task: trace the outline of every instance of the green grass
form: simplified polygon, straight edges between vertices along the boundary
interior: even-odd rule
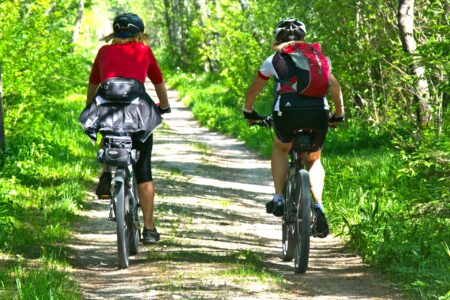
[[[208,155],[211,151],[211,150],[207,144],[198,142],[191,142],[190,145],[195,149],[201,152],[203,156],[204,155]]]
[[[426,299],[445,299],[449,297],[450,285],[450,255],[448,248],[450,237],[450,205],[448,189],[450,185],[450,145],[448,125],[438,139],[432,130],[418,132],[406,127],[399,130],[399,124],[386,124],[368,127],[364,120],[351,119],[339,129],[329,132],[323,155],[323,162],[327,173],[324,200],[333,233],[342,236],[353,250],[358,252],[365,260],[390,276],[393,283],[402,287],[408,296]],[[200,123],[213,129],[237,137],[266,157],[270,157],[272,140],[269,130],[249,128],[241,115],[242,95],[237,95],[229,90],[216,78],[196,76],[194,81],[175,73],[171,82],[177,89]],[[266,92],[257,103],[256,110],[262,114],[267,114],[268,96]]]
[[[278,284],[282,284],[282,277],[280,274],[272,272],[266,269],[260,255],[250,250],[242,250],[235,252],[228,252],[224,254],[216,254],[203,251],[186,250],[171,251],[152,251],[148,253],[148,258],[150,262],[166,261],[182,263],[190,263],[194,267],[195,264],[213,264],[216,266],[209,272],[213,272],[209,275],[220,277],[234,277],[237,281],[248,280],[253,280],[256,278],[262,282],[269,281]]]
[[[7,147],[0,160],[0,205],[1,217],[0,248],[2,253],[11,257],[20,257],[2,268],[0,279],[4,294],[0,298],[13,299],[80,299],[77,286],[64,269],[67,254],[64,246],[70,236],[70,225],[76,218],[76,212],[81,208],[86,195],[84,191],[93,183],[93,176],[96,172],[95,147],[82,132],[77,120],[83,106],[84,96],[76,95],[65,97],[60,95],[59,97],[47,97],[44,105],[37,101],[30,101],[25,105],[12,103],[7,107],[6,132]]]
[[[60,256],[56,257],[54,253],[47,253],[36,261],[30,261],[20,257],[13,262],[8,263],[5,267],[0,270],[0,295],[0,299],[81,299],[81,295],[79,291],[79,286],[65,271],[66,264],[60,262]]]

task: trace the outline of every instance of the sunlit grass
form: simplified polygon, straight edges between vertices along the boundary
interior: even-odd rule
[[[205,202],[215,205],[225,208],[226,208],[232,205],[233,203],[233,201],[229,199],[206,199]]]
[[[21,119],[14,128],[8,127],[7,132],[8,141],[6,155],[2,161],[0,196],[2,200],[0,208],[13,217],[5,220],[1,218],[0,247],[3,253],[8,253],[21,259],[2,268],[1,278],[2,292],[0,299],[80,299],[78,287],[66,272],[66,252],[64,245],[70,236],[70,227],[83,203],[87,186],[92,185],[92,175],[98,166],[95,162],[95,151],[96,147],[82,131],[77,119],[84,105],[84,95],[72,94],[67,99],[62,97],[46,99],[46,105],[37,105],[32,100],[29,104],[33,109],[21,111],[17,114]],[[10,135],[13,130],[16,135]]]

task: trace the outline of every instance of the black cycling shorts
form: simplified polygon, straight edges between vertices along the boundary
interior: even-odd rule
[[[139,151],[139,158],[137,163],[133,167],[136,178],[138,184],[146,182],[153,181],[151,167],[151,161],[153,142],[153,134],[151,134],[144,143],[133,139],[133,147]]]
[[[283,111],[280,117],[276,111],[273,112],[273,121],[275,133],[279,140],[284,143],[288,143],[293,140],[295,133],[295,129],[307,128],[312,130],[311,137],[311,153],[319,150],[323,147],[328,129],[329,111],[327,105],[322,104],[314,105],[305,105],[304,107],[300,106],[289,110]]]

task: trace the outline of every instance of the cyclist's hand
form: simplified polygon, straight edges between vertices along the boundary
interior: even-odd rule
[[[337,128],[338,124],[339,123],[344,121],[345,120],[345,116],[343,115],[338,117],[335,113],[329,118],[329,122],[328,120],[329,127],[336,128]]]
[[[170,105],[165,108],[160,107],[162,106],[158,106],[159,112],[162,114],[169,113],[171,112],[171,108]]]
[[[245,120],[246,118],[249,124],[253,124],[257,122],[257,121],[261,119],[261,116],[254,110],[253,110],[250,112],[244,110],[243,113]]]

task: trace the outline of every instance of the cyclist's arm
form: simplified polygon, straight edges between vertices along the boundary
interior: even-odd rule
[[[253,110],[253,106],[257,96],[262,90],[266,84],[267,83],[267,79],[263,79],[258,75],[253,81],[249,88],[248,89],[246,94],[246,98],[244,106],[245,111],[250,112]]]
[[[86,104],[89,104],[93,99],[94,95],[95,95],[97,90],[99,86],[99,84],[97,84],[89,83],[88,88],[87,95],[87,99]]]
[[[332,74],[331,77],[331,85],[330,87],[331,97],[334,103],[335,109],[335,115],[336,117],[340,117],[344,116],[344,110],[343,97],[340,85],[337,80]]]
[[[154,85],[157,96],[159,100],[160,106],[162,108],[167,108],[170,106],[169,104],[166,86],[164,81]]]

